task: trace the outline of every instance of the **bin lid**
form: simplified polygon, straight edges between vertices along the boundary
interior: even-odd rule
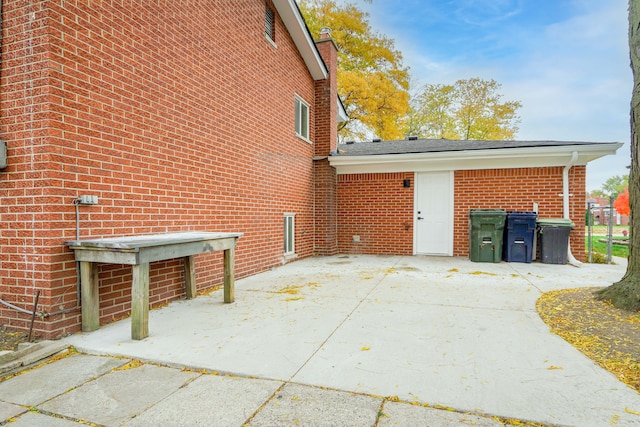
[[[506,211],[503,209],[471,209],[469,214],[473,216],[478,215],[491,215],[502,216],[506,216]]]
[[[573,228],[576,226],[571,219],[559,218],[538,218],[536,222],[539,226],[560,227],[568,227]]]
[[[537,218],[537,213],[535,212],[530,212],[512,211],[508,211],[507,214],[510,217],[532,218]]]

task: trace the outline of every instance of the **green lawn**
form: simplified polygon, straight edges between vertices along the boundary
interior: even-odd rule
[[[606,256],[607,252],[607,243],[598,242],[602,239],[606,239],[606,236],[598,235],[600,236],[592,236],[592,249],[594,253],[598,253]],[[615,241],[612,245],[612,255],[619,257],[627,258],[629,253],[629,248],[625,245],[615,244]],[[622,235],[618,235],[614,234],[613,239],[625,239]],[[585,251],[588,251],[588,246],[587,237],[585,234]]]

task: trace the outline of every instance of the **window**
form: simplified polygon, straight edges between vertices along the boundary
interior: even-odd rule
[[[295,252],[295,214],[289,213],[284,214],[284,252],[285,256],[289,255],[293,255]]]
[[[297,136],[308,141],[309,139],[309,105],[299,98],[297,96],[295,99],[295,132]]]
[[[265,4],[265,35],[269,41],[275,42],[275,14],[272,8]]]

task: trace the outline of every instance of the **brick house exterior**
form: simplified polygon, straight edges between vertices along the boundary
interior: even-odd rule
[[[128,3],[116,0],[89,3],[83,0],[1,0],[0,139],[7,146],[7,166],[0,170],[0,323],[27,330],[35,297],[39,293],[35,333],[50,339],[80,330],[78,269],[67,240],[182,231],[242,232],[235,254],[235,277],[241,278],[299,258],[340,253],[415,254],[415,180],[425,170],[450,170],[455,188],[452,255],[466,256],[468,208],[489,207],[530,210],[533,196],[545,215],[562,217],[563,164],[548,163],[506,167],[484,158],[482,166],[456,165],[390,167],[381,165],[361,170],[346,163],[368,156],[350,156],[337,142],[337,122],[340,112],[336,82],[336,47],[327,34],[314,43],[293,0],[231,0],[223,2],[168,1]],[[100,322],[106,323],[129,315],[131,268],[118,265],[102,265],[99,272]],[[150,273],[150,306],[157,307],[184,296],[184,271],[179,259],[152,263]],[[585,164],[590,159],[616,151],[610,144],[593,155],[582,157],[569,171],[572,217],[579,227],[583,222]],[[222,284],[221,253],[197,255],[196,268],[199,291]],[[295,217],[295,252],[285,253],[284,219],[288,215]],[[75,202],[82,195],[98,196],[98,205],[77,206]],[[299,124],[304,112],[308,118],[307,128]],[[576,232],[571,243],[579,246],[581,237]],[[402,160],[407,153],[391,153]]]
[[[338,175],[338,233],[339,251],[347,253],[388,254],[429,254],[463,256],[469,256],[469,210],[474,209],[504,209],[508,211],[537,211],[540,218],[565,218],[565,181],[569,193],[566,199],[567,214],[576,225],[570,236],[570,247],[576,260],[584,260],[584,244],[586,163],[604,155],[615,153],[622,143],[561,142],[555,141],[476,141],[412,140],[405,141],[370,142],[341,145],[339,151],[331,157],[331,164],[336,167]],[[420,217],[416,179],[417,174],[440,173],[450,173],[450,243],[440,252],[421,251],[417,236],[420,231],[416,229]],[[426,230],[428,240],[434,230]],[[436,198],[432,204],[443,203]]]
[[[336,176],[326,158],[337,142],[336,56],[334,43],[326,37],[315,45],[294,2],[287,0],[239,0],[220,2],[100,2],[45,0],[38,1],[2,0],[2,40],[0,140],[7,141],[8,166],[0,172],[0,299],[22,310],[0,305],[0,323],[27,329],[36,293],[40,291],[35,333],[50,338],[78,331],[80,323],[76,263],[63,242],[76,239],[75,200],[81,195],[98,196],[99,204],[79,207],[79,238],[179,231],[231,231],[244,233],[236,249],[236,278],[254,274],[295,258],[320,253],[336,253],[337,246],[324,237],[335,222],[334,204],[320,206],[316,198],[325,199]],[[127,316],[130,308],[130,267],[103,265],[100,271],[100,315],[102,323]],[[151,264],[151,307],[156,307],[183,296],[183,269],[178,260]],[[221,252],[196,257],[199,291],[222,283]],[[283,258],[283,215],[295,214],[295,256]],[[296,137],[294,99],[302,101],[308,108],[308,138]],[[267,37],[266,16],[271,16],[271,33]]]

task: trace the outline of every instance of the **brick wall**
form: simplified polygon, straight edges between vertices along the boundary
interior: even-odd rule
[[[413,254],[413,210],[414,196],[413,173],[373,173],[369,174],[347,174],[338,176],[338,214],[339,250],[343,253],[391,254]],[[470,170],[456,171],[454,177],[454,255],[467,257],[469,253],[468,217],[470,209],[488,209],[499,208],[516,211],[532,211],[534,202],[538,202],[540,218],[563,217],[562,180],[562,167],[545,167],[543,168],[484,170]],[[580,260],[584,259],[585,166],[574,166],[569,173],[571,218],[577,226],[570,236],[574,256]],[[403,179],[411,179],[411,188],[402,188]],[[353,241],[353,235],[360,236],[360,244]]]
[[[314,212],[315,232],[314,253],[321,255],[332,255],[338,252],[337,235],[337,177],[335,168],[331,167],[327,158],[332,151],[337,149],[337,76],[335,70],[337,70],[337,48],[327,32],[323,32],[317,46],[323,60],[329,69],[329,77],[325,80],[317,81],[315,86],[316,102],[316,132],[314,166],[314,186],[315,208]]]
[[[540,218],[563,218],[563,208],[562,167],[545,167],[539,168],[505,169],[475,170],[456,171],[454,177],[455,194],[454,209],[454,256],[468,256],[469,234],[469,209],[489,209],[500,208],[513,211],[533,211],[533,202],[538,203]],[[570,212],[571,218],[577,227],[570,234],[572,254],[579,260],[584,260],[584,246],[585,182],[586,166],[576,166],[571,169],[569,174]]]
[[[413,251],[413,173],[372,173],[370,174],[351,174],[338,176],[338,245],[341,253],[392,254],[411,255]],[[411,188],[402,187],[405,179],[411,179]],[[360,242],[354,242],[354,236],[359,236]]]
[[[3,0],[3,26],[0,107],[0,137],[8,142],[9,167],[0,173],[0,298],[30,311],[36,291],[41,290],[39,312],[50,313],[76,306],[76,274],[74,258],[63,242],[76,238],[73,200],[83,193],[100,197],[98,206],[80,206],[80,238],[189,230],[234,231],[246,233],[239,241],[236,253],[236,278],[252,274],[283,262],[283,212],[296,212],[296,251],[300,257],[313,254],[313,145],[294,136],[294,94],[310,103],[310,136],[315,138],[314,83],[280,18],[276,18],[275,47],[264,37],[264,0],[231,0],[223,2],[169,1],[150,2],[110,0],[88,4],[85,0]],[[101,317],[102,322],[128,315],[130,270],[122,266],[102,266],[100,271]],[[182,268],[176,260],[151,264],[151,306],[158,306],[182,295]],[[36,333],[51,337],[78,330],[79,310],[36,320]],[[221,253],[196,256],[199,289],[222,283]],[[25,328],[29,317],[0,305],[1,322]]]

